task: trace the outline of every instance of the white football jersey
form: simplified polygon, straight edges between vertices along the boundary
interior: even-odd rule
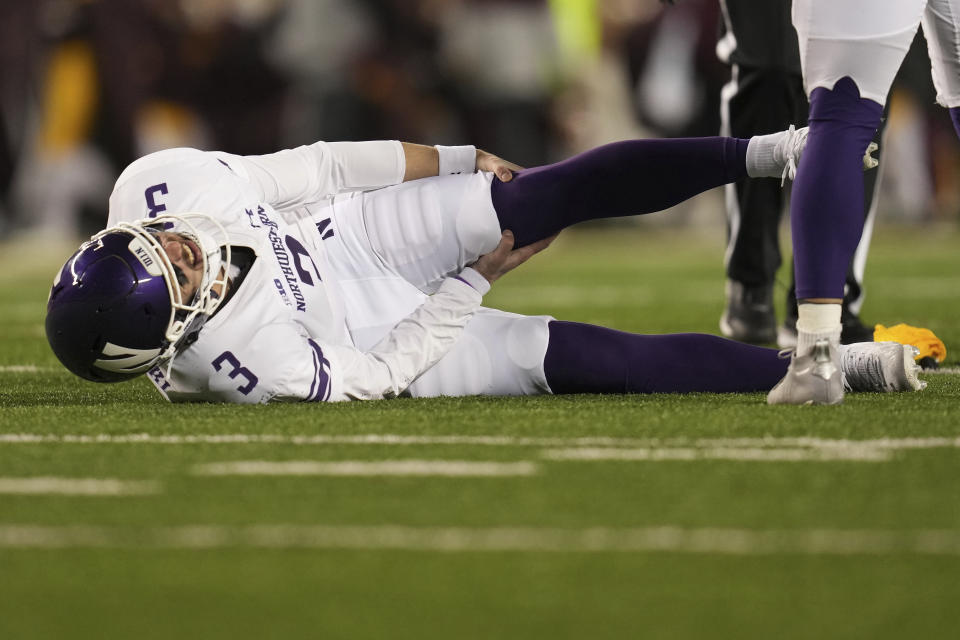
[[[110,200],[109,226],[156,215],[201,212],[214,217],[226,228],[232,245],[250,248],[257,257],[237,290],[204,326],[194,342],[178,353],[171,363],[153,368],[147,375],[170,401],[214,401],[256,403],[271,401],[330,401],[397,396],[450,349],[480,303],[489,284],[469,268],[457,278],[450,278],[371,349],[361,352],[355,346],[346,325],[342,295],[323,244],[329,221],[312,216],[307,206],[340,193],[370,189],[400,183],[405,169],[402,146],[392,142],[322,143],[265,156],[242,156],[178,148],[151,154],[131,164],[119,178]]]

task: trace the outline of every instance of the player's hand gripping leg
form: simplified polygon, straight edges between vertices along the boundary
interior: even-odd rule
[[[512,162],[507,161],[484,150],[478,149],[476,153],[476,169],[479,171],[493,172],[501,182],[510,182],[513,178],[513,171],[519,171],[524,168]]]
[[[500,243],[492,252],[482,255],[477,261],[470,266],[492,283],[503,275],[522,264],[534,255],[547,247],[557,237],[555,235],[517,249],[513,249],[515,239],[512,231],[506,230],[502,232]]]

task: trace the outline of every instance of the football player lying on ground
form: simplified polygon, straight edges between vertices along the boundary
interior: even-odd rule
[[[111,196],[108,227],[80,247],[58,274],[49,297],[46,332],[54,352],[72,373],[93,381],[123,381],[145,372],[169,401],[245,402],[377,399],[407,394],[415,397],[565,393],[734,392],[767,391],[786,373],[788,363],[776,351],[700,334],[638,335],[541,316],[523,316],[480,306],[492,282],[544,248],[563,228],[588,219],[641,214],[665,209],[706,190],[748,176],[779,176],[794,169],[804,137],[792,131],[749,139],[721,138],[624,141],[607,145],[553,165],[524,170],[473,147],[428,147],[392,141],[319,143],[260,157],[184,149],[163,150],[135,161],[122,173]],[[911,349],[896,343],[867,343],[844,347],[840,366],[852,391],[902,391],[920,389]]]

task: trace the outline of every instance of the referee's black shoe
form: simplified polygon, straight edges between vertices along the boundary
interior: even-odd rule
[[[772,344],[777,338],[776,318],[773,305],[773,284],[751,286],[729,278],[726,283],[726,306],[720,320],[720,330],[724,336],[739,341],[754,344]]]

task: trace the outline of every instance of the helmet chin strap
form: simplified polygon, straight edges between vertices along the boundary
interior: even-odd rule
[[[165,377],[169,380],[172,374],[172,366],[174,359],[176,355],[176,350],[167,361],[167,365],[165,373]]]
[[[218,247],[215,265],[218,270],[210,272],[219,274],[210,289],[211,308],[215,311],[221,300],[225,297],[230,283],[228,271],[223,265],[223,260]],[[187,328],[182,337],[176,344],[167,362],[165,376],[170,379],[174,359],[181,349],[193,343],[202,328],[202,324],[194,329]],[[218,292],[215,288],[219,283],[223,284]],[[206,320],[213,312],[204,315]],[[211,262],[208,258],[207,266],[210,266]],[[208,246],[201,243],[202,247]]]
[[[229,236],[225,228],[215,219],[203,213],[184,213],[158,217],[149,221],[151,223],[172,223],[168,230],[191,238],[198,246],[202,253],[203,265],[203,275],[194,299],[184,304],[182,310],[190,314],[176,337],[170,344],[171,348],[169,357],[166,361],[166,375],[170,377],[174,358],[184,345],[191,343],[204,324],[216,310],[223,299],[228,283],[228,270],[231,259],[231,245]]]

